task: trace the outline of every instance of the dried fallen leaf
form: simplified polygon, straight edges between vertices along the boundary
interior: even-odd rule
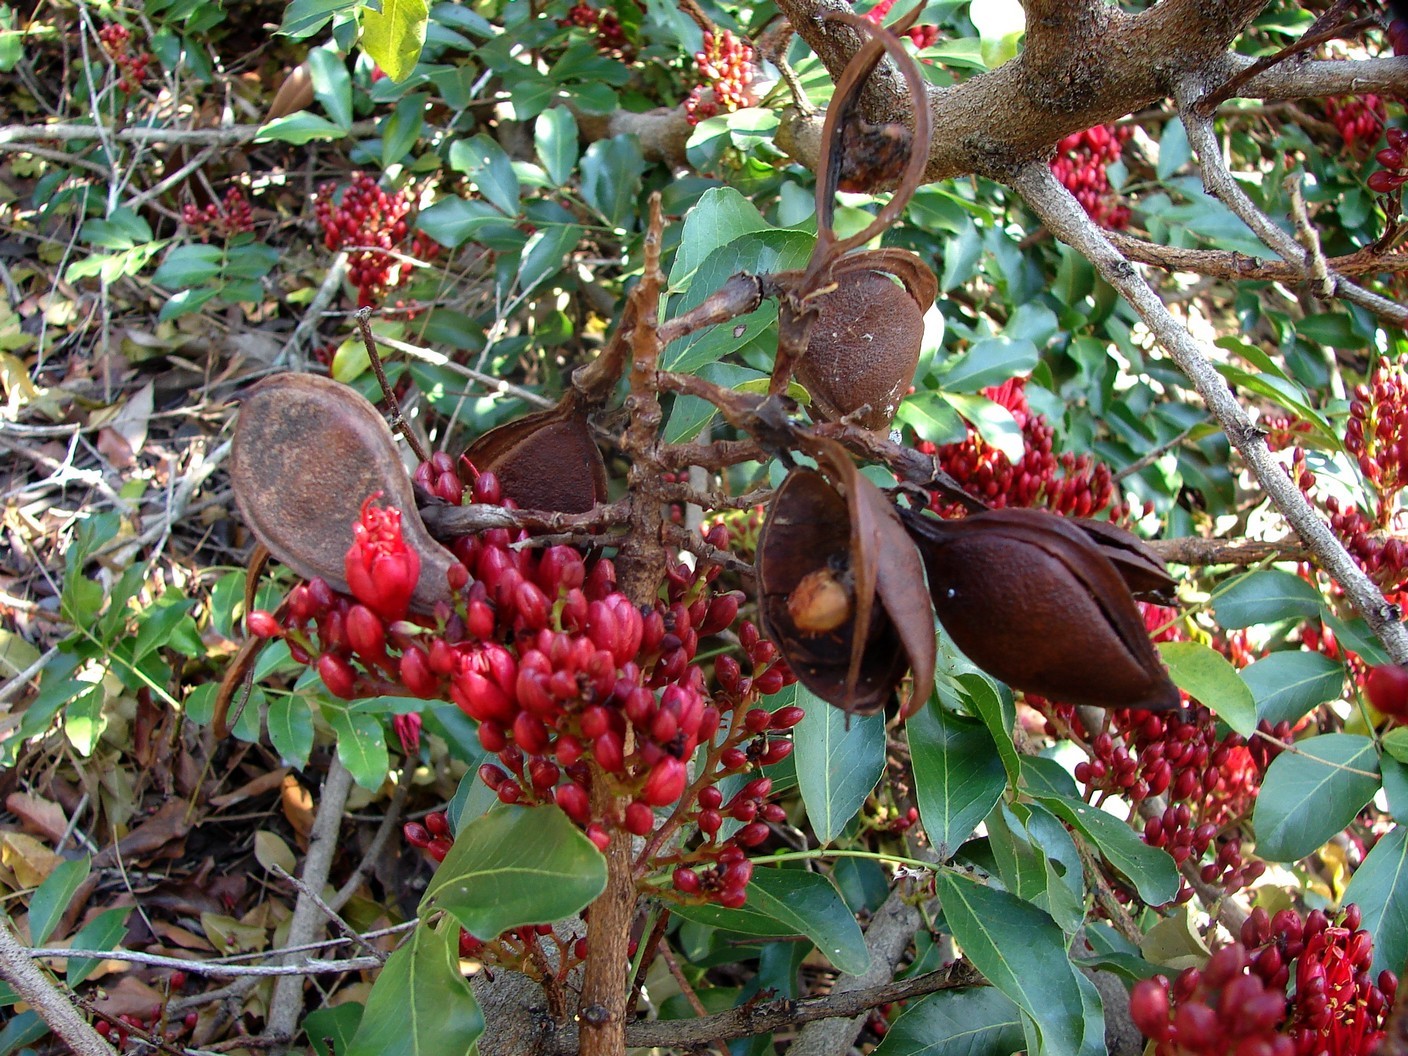
[[[0,862],[12,871],[20,885],[25,888],[36,887],[46,879],[53,870],[63,859],[39,839],[22,832],[5,832],[0,838]]]
[[[180,853],[180,843],[192,827],[187,805],[183,800],[173,799],[163,804],[153,815],[113,846],[106,847],[94,860],[95,867],[107,867],[116,864],[119,853],[123,860],[149,857],[166,850],[171,855]]]
[[[68,820],[61,806],[50,800],[25,793],[16,792],[9,795],[5,801],[6,810],[18,816],[25,831],[43,838],[56,846],[68,829]]]
[[[260,865],[272,872],[276,867],[286,873],[292,874],[296,867],[296,858],[293,852],[281,838],[272,832],[261,830],[254,835],[254,854]]]
[[[216,808],[223,808],[245,800],[266,794],[281,787],[288,772],[288,767],[283,767],[260,775],[236,789],[224,794],[210,797],[209,804]]]
[[[293,775],[289,774],[284,777],[282,784],[282,794],[281,798],[284,815],[300,836],[306,840],[311,833],[313,822],[313,800],[310,792],[301,785]]]

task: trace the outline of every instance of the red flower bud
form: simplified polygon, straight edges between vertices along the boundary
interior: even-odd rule
[[[568,783],[560,786],[555,790],[554,797],[557,804],[568,816],[571,820],[580,825],[586,824],[590,816],[589,794],[580,785],[573,783]]]
[[[356,675],[349,663],[344,659],[334,654],[326,653],[318,659],[317,670],[325,685],[333,695],[343,699],[352,699],[356,697]]]
[[[344,568],[350,591],[356,598],[386,620],[399,620],[406,615],[419,577],[420,558],[405,542],[402,532],[400,511],[392,507],[382,508],[373,504],[378,492],[363,503],[360,522],[353,526],[354,542],[347,552]]]
[[[654,826],[654,813],[646,803],[639,801],[634,801],[626,807],[624,819],[624,827],[635,836],[644,836],[650,833]]]
[[[402,654],[399,665],[401,682],[412,695],[423,698],[434,698],[439,693],[439,681],[432,672],[427,654],[417,646],[410,646]]]
[[[245,624],[248,633],[255,637],[268,639],[282,637],[283,629],[272,614],[263,610],[253,610],[246,615]]]

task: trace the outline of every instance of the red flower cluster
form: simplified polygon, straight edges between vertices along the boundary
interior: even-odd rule
[[[314,202],[315,216],[324,233],[324,246],[330,250],[348,250],[348,276],[357,289],[359,306],[369,306],[388,292],[407,283],[411,275],[410,265],[392,254],[397,253],[421,260],[435,259],[439,252],[439,245],[422,233],[411,231],[407,218],[414,199],[409,188],[396,192],[386,192],[368,173],[353,173],[352,183],[337,202],[334,183],[327,183],[320,187]]]
[[[669,566],[665,597],[642,609],[616,590],[611,560],[588,562],[572,547],[526,548],[527,534],[493,530],[454,541],[450,584],[456,601],[419,624],[407,616],[420,562],[401,537],[399,513],[367,501],[345,564],[352,597],[336,594],[320,579],[301,584],[290,593],[284,626],[268,613],[251,613],[251,633],[284,637],[295,660],[315,664],[329,690],[340,698],[393,694],[452,700],[477,723],[479,740],[498,760],[480,767],[479,777],[505,803],[555,803],[602,848],[622,835],[650,838],[638,861],[637,872],[670,869],[677,896],[741,906],[751,867],[743,851],[766,840],[782,809],[768,802],[771,779],[758,774],[727,801],[715,786],[720,779],[782,761],[793,748],[787,733],[804,715],[796,706],[769,712],[757,702],[795,680],[771,644],[747,621],[734,628],[748,667],[728,653],[713,660],[715,690],[708,693],[703,669],[694,662],[699,640],[734,626],[742,597],[736,592],[715,593],[710,586],[720,570]],[[448,501],[461,502],[465,490],[454,460],[441,454],[417,470],[416,481]],[[472,500],[499,505],[501,498],[495,474],[483,473],[473,480]],[[602,817],[592,786],[604,777],[625,806]],[[661,852],[667,838],[687,823],[698,827],[698,847]],[[407,829],[408,841],[431,850],[448,848],[446,831]],[[701,744],[707,748],[701,770],[691,778],[687,766]],[[716,547],[727,543],[727,531],[716,525],[707,538]],[[720,836],[725,816],[742,824],[728,839]]]
[[[127,1048],[129,1040],[135,1039],[132,1052],[150,1052],[150,1047],[164,1042],[173,1043],[194,1030],[198,1021],[198,1014],[194,1011],[187,1012],[178,1023],[174,1021],[167,1024],[164,1035],[161,1031],[162,1009],[154,1008],[146,1017],[125,1013],[115,1017],[115,1022],[100,1019],[93,1025],[96,1033],[110,1043],[119,1054]],[[180,989],[173,981],[173,989]]]
[[[1098,225],[1113,229],[1123,229],[1129,225],[1130,211],[1113,193],[1106,170],[1107,166],[1122,156],[1122,144],[1132,134],[1127,126],[1100,125],[1066,136],[1058,144],[1050,166],[1058,179],[1078,200],[1086,212]]]
[[[748,42],[735,37],[731,31],[722,28],[718,33],[708,32],[704,33],[703,50],[695,55],[700,82],[690,93],[685,102],[687,120],[692,125],[723,112],[731,112],[757,103],[758,94],[754,85],[757,69],[754,50]]]
[[[1054,431],[1043,416],[1032,414],[1025,396],[1025,379],[1015,378],[983,391],[986,396],[1010,410],[1023,433],[1024,455],[1014,466],[1004,453],[986,444],[972,427],[966,440],[940,447],[923,440],[915,445],[924,454],[938,455],[939,466],[974,495],[996,507],[1043,507],[1067,516],[1088,516],[1108,511],[1113,520],[1128,516],[1129,509],[1118,496],[1108,467],[1095,461],[1087,454],[1053,453]],[[940,514],[954,514],[961,508],[936,497],[931,507]]]
[[[148,68],[153,58],[147,51],[133,52],[130,46],[131,31],[119,24],[111,23],[103,25],[98,34],[105,50],[116,66],[119,72],[118,88],[125,94],[134,94],[146,78]]]
[[[1326,100],[1325,104],[1327,115],[1340,133],[1347,147],[1353,152],[1362,147],[1367,148],[1378,141],[1386,120],[1385,102],[1377,95],[1367,93],[1361,96],[1333,97]]]
[[[939,38],[939,28],[935,25],[915,25],[908,30],[905,35],[912,41],[916,48],[921,49],[932,46]],[[874,25],[880,25],[893,7],[896,0],[879,0],[863,17]]]
[[[1135,984],[1130,1006],[1135,1025],[1154,1042],[1158,1056],[1369,1056],[1384,1036],[1384,1024],[1397,991],[1397,979],[1391,971],[1381,972],[1376,982],[1368,977],[1373,952],[1371,935],[1361,929],[1359,908],[1350,904],[1334,922],[1320,909],[1302,916],[1286,909],[1272,917],[1257,907],[1242,926],[1240,939],[1218,950],[1203,969],[1185,969],[1171,985],[1163,975]],[[1286,987],[1295,978],[1295,996],[1287,998]]]
[[[1398,494],[1408,483],[1408,356],[1395,363],[1383,358],[1376,363],[1367,384],[1356,385],[1350,405],[1350,417],[1346,425],[1345,448],[1356,459],[1365,479],[1377,494],[1377,526],[1386,529],[1393,526]]]
[[[624,59],[629,59],[633,51],[618,16],[610,8],[598,10],[579,0],[568,12],[566,17],[557,21],[560,26],[576,26],[592,32],[595,46],[601,53]]]
[[[1384,168],[1369,175],[1367,182],[1368,187],[1377,193],[1388,193],[1399,188],[1408,181],[1408,158],[1405,158],[1405,152],[1408,148],[1408,133],[1398,128],[1389,128],[1386,133],[1388,146],[1377,152],[1376,159]]]
[[[241,188],[231,185],[220,202],[212,202],[203,209],[193,204],[183,206],[182,220],[202,242],[208,243],[214,238],[225,241],[238,234],[252,232],[254,228],[252,209]]]

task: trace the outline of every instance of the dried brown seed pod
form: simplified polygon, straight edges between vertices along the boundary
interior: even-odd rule
[[[1068,520],[1077,526],[1089,536],[1111,561],[1135,598],[1168,604],[1173,600],[1177,582],[1168,574],[1164,561],[1145,542],[1123,528],[1106,522],[1084,518],[1072,518]]]
[[[1072,704],[1161,710],[1179,707],[1179,695],[1152,645],[1124,578],[1099,543],[1081,526],[1042,510],[1000,509],[942,522],[910,510],[900,512],[923,557],[936,614],[954,643],[979,667],[1016,689]]]
[[[821,698],[850,712],[871,713],[891,701],[908,668],[914,671],[913,689],[907,711],[922,705],[930,697],[935,659],[933,624],[918,557],[891,502],[872,483],[859,474],[847,455],[833,443],[813,451],[823,471],[795,468],[774,495],[758,550],[757,566],[762,627],[805,686]]]
[[[243,398],[233,442],[231,476],[236,502],[249,529],[275,557],[305,578],[321,577],[337,590],[347,592],[344,564],[365,499],[380,491],[382,504],[400,509],[404,540],[421,558],[421,569],[411,607],[425,613],[450,596],[446,574],[456,558],[430,536],[417,511],[411,482],[388,426],[372,404],[354,390],[329,378],[307,374],[280,374],[256,384]]]
[[[480,472],[492,471],[498,476],[504,497],[512,499],[521,509],[583,514],[607,498],[604,460],[596,446],[585,410],[579,407],[575,394],[569,393],[556,407],[527,415],[495,428],[479,437],[465,454]]]
[[[937,283],[932,273],[915,255],[902,250],[883,250],[845,258],[835,266],[833,286],[806,301],[814,313],[808,330],[806,350],[796,364],[796,375],[812,396],[812,417],[826,422],[846,418],[872,430],[888,430],[901,400],[911,385],[919,359],[924,331],[923,318],[936,297]]]

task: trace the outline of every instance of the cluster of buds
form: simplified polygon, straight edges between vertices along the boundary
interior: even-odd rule
[[[580,0],[570,8],[566,17],[557,21],[560,26],[575,26],[588,31],[592,36],[594,44],[601,53],[621,59],[629,59],[632,51],[623,26],[615,11],[609,8],[599,10]]]
[[[1032,414],[1025,396],[1025,379],[1015,378],[983,391],[986,396],[1008,409],[1023,432],[1024,455],[1015,466],[1003,452],[985,443],[973,427],[964,441],[938,447],[924,440],[915,444],[919,452],[938,456],[939,466],[972,494],[994,507],[1044,507],[1062,515],[1084,517],[1108,512],[1113,521],[1128,516],[1129,510],[1117,494],[1109,467],[1085,454],[1053,453],[1054,431],[1043,415]],[[931,508],[947,516],[960,509],[937,497]]]
[[[1348,453],[1355,457],[1362,473],[1377,495],[1377,526],[1383,529],[1392,528],[1398,492],[1408,483],[1408,355],[1395,362],[1384,359],[1378,360],[1367,384],[1356,385],[1350,405],[1350,416],[1346,426],[1345,447]]]
[[[727,532],[727,549],[745,562],[752,562],[756,554],[761,533],[767,514],[767,507],[762,504],[745,509],[725,511],[715,517],[714,523],[723,526]]]
[[[1408,158],[1405,158],[1405,150],[1408,150],[1408,133],[1398,128],[1389,128],[1385,134],[1389,145],[1377,152],[1376,159],[1384,168],[1369,175],[1367,182],[1368,187],[1377,193],[1384,194],[1398,189],[1408,182]]]
[[[131,48],[131,33],[124,25],[109,22],[100,29],[98,35],[104,48],[119,72],[118,89],[129,96],[136,92],[146,78],[152,55],[146,51],[134,52]]]
[[[202,209],[194,204],[184,205],[182,212],[182,220],[196,237],[207,244],[213,240],[227,241],[237,235],[254,231],[252,208],[242,189],[231,185],[220,202],[212,202]]]
[[[937,25],[915,25],[904,33],[920,51],[936,43],[940,34]],[[881,25],[897,0],[880,0],[862,16],[874,25]]]
[[[405,257],[421,260],[431,260],[440,253],[438,245],[422,233],[412,231],[408,219],[414,198],[409,188],[394,192],[385,191],[370,174],[357,172],[339,200],[333,183],[322,184],[315,198],[315,216],[324,233],[324,245],[328,250],[348,250],[348,276],[358,292],[358,306],[368,306],[411,279],[411,267]]]
[[[1123,229],[1129,225],[1130,211],[1113,193],[1106,168],[1122,156],[1122,144],[1131,134],[1129,128],[1110,125],[1100,125],[1066,136],[1058,144],[1050,166],[1060,182],[1074,195],[1085,211],[1098,224],[1109,229]]]
[[[403,695],[452,700],[478,724],[478,740],[497,759],[480,767],[479,777],[505,803],[555,803],[602,849],[621,835],[650,838],[638,871],[670,869],[676,896],[741,906],[751,869],[744,852],[766,840],[782,809],[767,802],[772,780],[759,773],[726,802],[714,784],[783,761],[793,748],[788,732],[804,715],[797,706],[768,711],[758,703],[794,680],[774,647],[747,620],[736,626],[741,594],[712,590],[719,569],[670,564],[663,598],[639,608],[617,590],[611,560],[588,562],[570,546],[529,549],[527,533],[498,529],[454,540],[448,579],[452,603],[440,602],[429,620],[409,611],[422,563],[403,539],[399,512],[366,502],[345,562],[350,597],[315,578],[292,589],[282,623],[267,612],[250,613],[251,633],[284,638],[295,661],[315,666],[328,689],[337,696]],[[448,501],[505,504],[495,473],[474,475],[467,495],[456,461],[440,455],[417,470],[416,481]],[[748,666],[729,653],[715,658],[713,693],[695,659],[700,639],[733,628]],[[448,829],[430,820],[407,831],[407,840],[433,854],[448,849]],[[661,854],[666,838],[691,823],[699,830],[698,848]],[[715,525],[707,539],[715,547],[727,544],[727,530]],[[692,779],[687,765],[703,745],[705,761]],[[725,816],[742,824],[727,839],[720,836]],[[600,781],[608,782],[610,797],[592,796]],[[602,815],[603,798],[618,804]]]
[[[756,81],[758,71],[754,50],[750,44],[725,28],[704,33],[703,50],[695,54],[699,83],[693,88],[685,102],[687,120],[692,125],[723,112],[731,112],[754,105],[759,97]]]
[[[132,1052],[148,1052],[164,1043],[170,1044],[178,1041],[184,1035],[189,1035],[197,1025],[198,1016],[195,1011],[187,1012],[179,1022],[168,1023],[163,1031],[161,1027],[162,1013],[160,1008],[155,1008],[145,1017],[129,1013],[120,1014],[113,1020],[100,1020],[94,1024],[94,1031],[111,1045],[119,1053],[126,1051],[130,1041]]]
[[[1386,111],[1383,99],[1371,93],[1366,93],[1360,96],[1332,97],[1325,101],[1327,115],[1339,132],[1347,148],[1354,152],[1362,148],[1366,150],[1380,139],[1386,120]]]
[[[1376,521],[1353,503],[1342,504],[1336,495],[1315,496],[1316,477],[1306,464],[1303,451],[1298,448],[1292,454],[1291,475],[1306,496],[1323,507],[1332,528],[1350,554],[1366,573],[1385,593],[1390,602],[1400,604],[1408,603],[1408,545],[1384,530]],[[1346,446],[1350,447],[1351,442],[1347,437]],[[1392,471],[1396,476],[1397,468],[1392,466]]]
[[[1239,940],[1217,950],[1203,969],[1186,968],[1171,985],[1163,975],[1137,983],[1131,994],[1131,1015],[1137,1027],[1154,1042],[1157,1056],[1369,1056],[1384,1036],[1384,1025],[1397,991],[1398,979],[1387,969],[1371,981],[1372,937],[1362,929],[1359,908],[1350,904],[1334,921],[1319,909],[1302,916],[1292,910],[1281,910],[1272,917],[1258,906],[1242,925]],[[1288,998],[1287,985],[1295,979],[1295,994]]]

